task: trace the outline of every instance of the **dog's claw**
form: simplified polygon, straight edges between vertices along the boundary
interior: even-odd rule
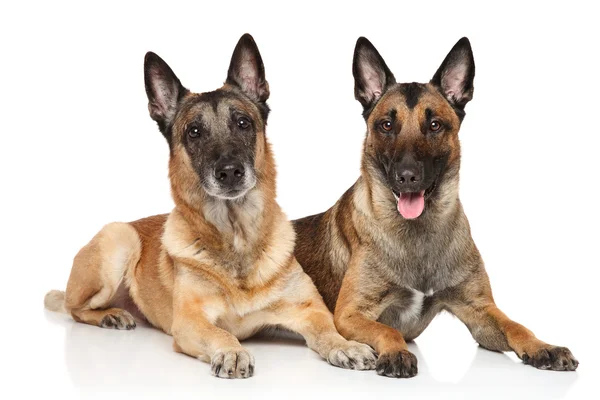
[[[524,353],[521,357],[524,364],[530,365],[536,368],[544,370],[567,371],[574,371],[578,368],[579,363],[574,357],[568,348],[555,346],[551,346],[547,348],[542,348],[531,354]]]
[[[254,357],[249,352],[242,348],[240,349],[216,351],[211,360],[211,372],[214,376],[227,379],[240,378],[247,378],[252,376],[254,371]]]
[[[135,321],[132,315],[128,312],[124,310],[121,310],[117,313],[113,313],[105,315],[100,322],[99,326],[103,328],[122,330],[130,330],[135,329],[136,325]]]
[[[376,370],[379,375],[398,378],[407,378],[414,377],[418,372],[416,356],[407,350],[404,350],[399,352],[389,353],[380,355],[377,361]]]
[[[370,370],[375,368],[376,357],[372,348],[367,345],[353,341],[349,341],[346,346],[340,348],[336,347],[330,351],[327,361],[331,364],[342,368],[360,370]]]

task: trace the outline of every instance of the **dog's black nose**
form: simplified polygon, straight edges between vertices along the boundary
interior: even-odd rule
[[[242,163],[236,160],[232,159],[220,159],[216,164],[214,173],[216,178],[219,183],[225,186],[232,186],[237,184],[241,182],[244,176],[245,172],[244,168]]]
[[[421,173],[419,172],[417,168],[404,168],[400,173],[399,177],[398,178],[398,182],[401,184],[415,184],[419,183],[422,179]]]

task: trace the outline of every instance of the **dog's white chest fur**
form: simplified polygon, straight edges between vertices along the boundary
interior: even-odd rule
[[[257,190],[252,190],[247,194],[243,200],[233,200],[209,199],[203,206],[203,213],[207,221],[211,223],[221,232],[225,234],[231,235],[231,241],[236,251],[242,251],[249,243],[254,241],[259,234],[258,229],[260,225],[260,217],[263,210],[264,202],[261,193]]]
[[[413,297],[411,303],[407,305],[400,314],[400,318],[404,321],[409,321],[413,319],[417,319],[420,317],[422,309],[424,299],[426,295],[422,292],[415,289],[410,289],[413,293]]]
[[[427,297],[433,296],[435,290],[430,289],[426,292],[422,292],[418,290],[411,288],[407,288],[413,293],[412,299],[406,304],[398,305],[401,307],[401,311],[399,314],[399,318],[403,321],[408,322],[412,320],[418,320],[422,313],[424,300]]]
[[[423,312],[423,306],[426,298],[434,295],[433,289],[429,289],[426,293],[412,288],[404,288],[412,294],[408,298],[404,296],[402,301],[395,303],[386,309],[380,316],[379,321],[395,328],[404,333],[412,331],[416,326],[420,325]]]

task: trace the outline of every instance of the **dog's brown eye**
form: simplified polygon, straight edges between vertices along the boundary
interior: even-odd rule
[[[238,127],[242,129],[247,129],[251,125],[249,120],[248,119],[244,117],[240,117],[239,119],[238,117],[237,123]]]
[[[381,127],[383,130],[388,132],[392,130],[392,122],[390,121],[385,121],[381,123]]]
[[[192,138],[196,138],[200,136],[200,131],[198,127],[192,126],[188,131],[188,135]]]
[[[430,124],[430,130],[434,132],[436,132],[440,130],[441,126],[441,124],[437,121],[432,121]]]

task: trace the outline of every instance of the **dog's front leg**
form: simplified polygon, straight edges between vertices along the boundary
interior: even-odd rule
[[[367,345],[347,340],[339,334],[334,325],[333,316],[325,304],[309,276],[304,273],[299,265],[287,285],[289,293],[285,293],[284,300],[272,309],[276,324],[298,333],[304,337],[308,346],[331,364],[343,368],[361,370],[375,369],[376,356],[372,348]]]
[[[252,376],[254,371],[254,357],[245,349],[241,345],[236,337],[225,330],[214,325],[215,320],[227,309],[225,299],[215,290],[214,285],[208,285],[183,267],[179,267],[175,281],[173,300],[173,317],[172,332],[175,350],[211,363],[211,371],[214,376],[225,378],[246,378]]]
[[[379,355],[376,365],[376,370],[378,374],[390,377],[405,378],[416,376],[418,370],[416,356],[409,351],[401,332],[391,327],[376,321],[384,310],[390,305],[393,297],[388,294],[390,286],[382,279],[378,279],[373,273],[362,275],[361,270],[363,261],[358,255],[354,255],[343,281],[338,298],[334,315],[336,327],[345,338],[368,344],[376,350]]]
[[[482,267],[470,279],[451,291],[452,295],[446,300],[446,308],[466,324],[475,340],[483,347],[495,351],[514,351],[523,362],[540,369],[565,370],[573,371],[577,368],[578,362],[567,348],[548,344],[538,339],[529,329],[507,317],[496,305],[493,298],[488,277]]]

